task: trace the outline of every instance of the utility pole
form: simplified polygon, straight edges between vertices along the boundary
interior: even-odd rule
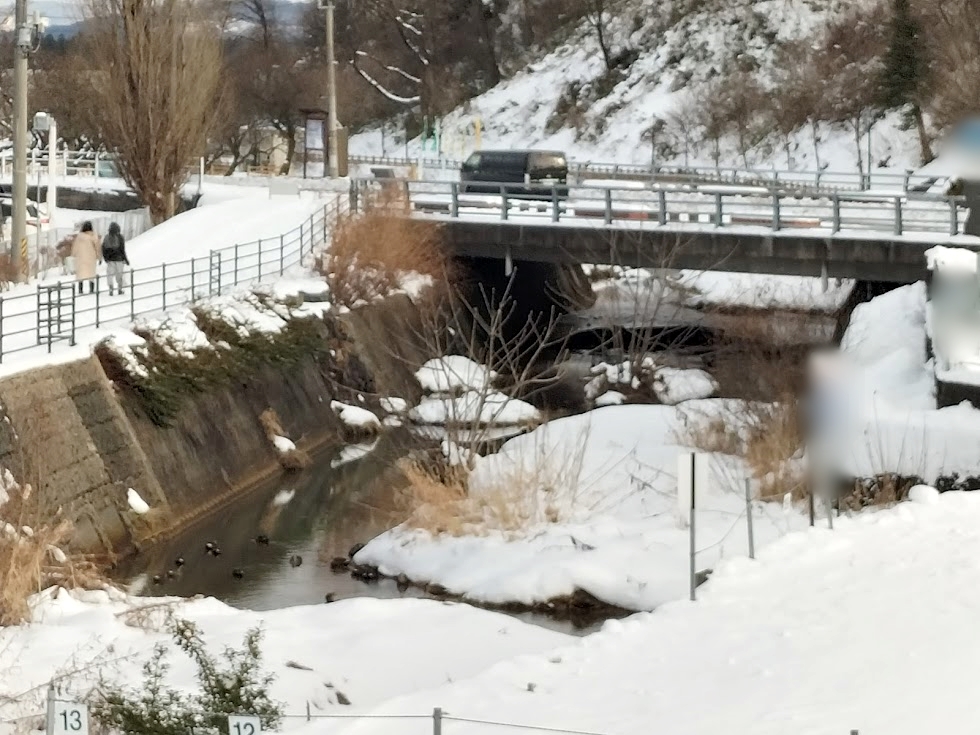
[[[16,0],[15,9],[14,105],[14,119],[13,142],[14,153],[13,166],[12,230],[10,260],[18,265],[17,272],[26,267],[26,263],[22,263],[21,252],[22,243],[26,242],[28,117],[27,98],[28,56],[33,47],[32,30],[27,21],[27,0]]]
[[[321,0],[324,4],[326,19],[326,46],[328,70],[327,78],[328,88],[328,140],[329,174],[331,178],[339,178],[339,171],[337,131],[337,112],[334,37],[334,0]]]

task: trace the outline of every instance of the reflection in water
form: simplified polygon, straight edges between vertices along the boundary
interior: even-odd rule
[[[368,584],[331,571],[329,564],[334,556],[346,556],[354,544],[363,543],[401,521],[392,505],[395,478],[390,470],[397,459],[404,455],[411,440],[406,433],[393,432],[382,436],[368,453],[362,447],[320,457],[306,473],[281,478],[278,484],[258,491],[171,539],[151,547],[120,565],[116,575],[121,582],[134,585],[133,591],[147,596],[212,596],[235,606],[255,610],[267,610],[299,605],[324,603],[327,594],[333,599],[362,596],[385,598],[425,596],[413,587],[401,593],[392,579]],[[587,633],[596,628],[574,630],[571,624],[529,614],[516,617],[564,632]],[[217,555],[207,552],[206,545],[211,543],[221,552]]]

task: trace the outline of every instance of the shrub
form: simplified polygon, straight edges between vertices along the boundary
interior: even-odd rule
[[[332,318],[296,317],[288,319],[280,332],[268,333],[257,330],[240,330],[203,307],[193,307],[197,327],[209,338],[209,346],[195,349],[189,354],[184,350],[177,350],[154,333],[143,331],[138,334],[147,344],[132,353],[139,370],[134,370],[127,366],[117,353],[104,342],[96,346],[95,352],[110,380],[136,397],[150,420],[158,426],[170,426],[188,396],[244,381],[253,376],[264,366],[292,366],[306,359],[324,360],[328,357],[332,339],[336,340],[338,327]]]
[[[434,283],[449,281],[450,264],[442,245],[438,224],[404,216],[409,204],[393,193],[384,193],[361,202],[361,211],[343,216],[337,221],[329,249],[317,260],[316,268],[327,280],[333,302],[351,308],[387,295],[401,288],[406,277],[415,274],[431,278]]]
[[[209,653],[199,629],[189,621],[177,619],[171,622],[170,631],[174,644],[194,662],[201,691],[192,697],[166,687],[168,646],[162,644],[156,647],[152,656],[143,668],[143,681],[136,689],[124,688],[102,682],[92,695],[92,715],[104,728],[129,735],[182,735],[197,730],[228,735],[227,716],[233,714],[260,716],[263,730],[275,730],[282,718],[282,705],[272,700],[268,693],[274,677],[261,672],[261,632],[258,628],[247,631],[240,649],[226,648],[220,658]]]

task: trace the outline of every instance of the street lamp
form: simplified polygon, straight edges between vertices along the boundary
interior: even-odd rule
[[[334,0],[318,0],[318,7],[325,11],[327,68],[328,124],[328,140],[329,174],[331,178],[339,178],[339,173],[337,130],[338,126],[337,121],[336,81],[335,68],[334,33]]]
[[[33,121],[33,129],[35,133],[40,134],[48,133],[48,183],[46,200],[48,217],[50,226],[54,225],[57,196],[56,189],[57,141],[57,123],[51,114],[42,111],[35,114]],[[37,250],[36,257],[40,258],[41,248],[41,214],[40,210],[41,194],[41,170],[38,166],[37,175],[36,202],[37,208],[36,236]]]

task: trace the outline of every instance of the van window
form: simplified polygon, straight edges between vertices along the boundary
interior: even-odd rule
[[[481,154],[477,152],[470,155],[463,164],[463,168],[469,170],[475,170],[479,169],[481,161]]]
[[[563,155],[555,153],[536,153],[532,155],[531,164],[531,168],[538,170],[543,169],[563,169],[567,168],[567,162]]]
[[[502,151],[485,151],[481,153],[481,168],[508,171],[514,171],[523,172],[527,159],[527,154],[522,152]]]

